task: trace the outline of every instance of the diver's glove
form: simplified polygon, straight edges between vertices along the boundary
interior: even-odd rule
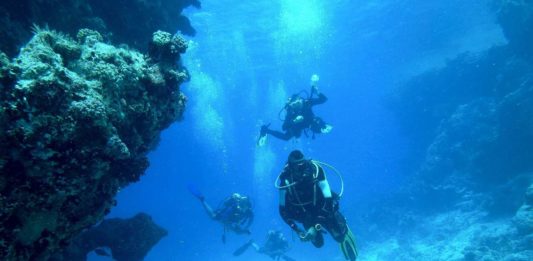
[[[316,87],[316,85],[319,80],[319,76],[317,74],[313,74],[311,77],[310,82],[311,80],[311,85],[312,87]]]
[[[314,73],[311,77],[311,90],[313,94],[313,92],[317,94],[317,95],[319,94],[319,90],[318,89],[317,84],[319,80],[319,76],[315,74]]]
[[[269,130],[270,123],[261,126],[260,133],[257,141],[257,145],[262,147],[263,146],[266,144],[266,140],[267,134]]]

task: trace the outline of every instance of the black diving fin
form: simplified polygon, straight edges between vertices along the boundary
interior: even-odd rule
[[[236,250],[234,251],[233,256],[239,256],[243,254],[253,243],[253,240],[250,240],[250,241],[246,243],[240,247]]]
[[[357,248],[354,235],[352,233],[350,229],[348,228],[344,238],[342,242],[340,244],[341,249],[346,259],[347,260],[354,261],[356,260],[358,255]]]
[[[296,261],[296,260],[286,255],[283,255],[282,258],[286,261]]]

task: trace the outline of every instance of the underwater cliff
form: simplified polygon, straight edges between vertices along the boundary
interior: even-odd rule
[[[533,209],[531,205],[531,193],[533,186],[533,58],[531,51],[533,20],[533,3],[529,1],[495,1],[495,7],[498,11],[498,21],[507,39],[507,45],[493,47],[479,54],[465,53],[447,62],[443,68],[434,69],[411,78],[399,85],[389,98],[389,106],[396,116],[405,136],[409,138],[410,152],[405,171],[415,173],[404,188],[378,207],[373,207],[365,220],[379,220],[378,226],[382,228],[388,227],[396,239],[386,241],[372,250],[373,257],[384,260],[460,260],[530,260],[533,256]]]
[[[154,33],[147,56],[130,49],[116,47],[102,42],[103,37],[96,31],[83,29],[78,32],[76,39],[54,31],[35,28],[35,35],[15,59],[10,61],[5,54],[1,54],[0,103],[0,190],[1,194],[0,219],[0,260],[45,260],[54,252],[68,244],[70,239],[102,219],[114,204],[114,196],[120,188],[138,180],[148,166],[147,153],[157,145],[160,132],[183,115],[186,98],[180,91],[180,84],[188,80],[188,72],[179,65],[180,55],[186,51],[187,44],[181,37],[160,31]]]

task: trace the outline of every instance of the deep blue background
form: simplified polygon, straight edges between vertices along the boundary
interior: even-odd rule
[[[402,82],[417,74],[443,65],[445,61],[464,51],[479,52],[505,41],[487,1],[460,0],[424,1],[274,0],[237,1],[223,0],[203,0],[201,10],[188,10],[188,15],[199,34],[192,41],[184,62],[192,74],[192,81],[181,88],[190,97],[184,119],[163,132],[160,145],[150,156],[150,167],[139,183],[129,186],[118,194],[118,204],[108,217],[130,217],[140,211],[150,214],[157,223],[168,229],[169,235],[153,248],[145,260],[230,260],[232,251],[250,238],[230,234],[226,245],[220,241],[222,226],[208,219],[198,201],[187,192],[186,185],[193,182],[204,193],[208,201],[215,205],[232,192],[247,194],[253,198],[257,217],[252,227],[252,237],[261,242],[269,228],[282,229],[290,239],[290,232],[277,213],[277,195],[273,183],[291,149],[300,148],[309,157],[330,163],[341,171],[345,179],[346,189],[341,208],[349,222],[365,212],[359,206],[371,199],[377,199],[399,188],[410,173],[404,172],[403,160],[410,151],[386,105],[387,96]],[[255,139],[261,124],[271,122],[273,128],[279,128],[278,112],[290,94],[309,88],[309,77],[315,73],[320,75],[319,87],[329,98],[328,103],[316,107],[315,112],[335,127],[330,134],[287,142],[269,138],[266,147],[255,147]],[[319,250],[310,245],[290,240],[293,247],[290,255],[299,260],[343,260],[337,245],[329,238],[324,248]],[[351,224],[363,253],[366,245],[365,235],[358,234],[359,227],[372,224]],[[251,251],[236,260],[270,260]],[[334,188],[339,188],[338,179],[331,173],[330,180]]]

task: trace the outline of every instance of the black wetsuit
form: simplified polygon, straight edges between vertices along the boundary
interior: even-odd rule
[[[251,204],[249,200],[238,200],[234,198],[230,197],[226,199],[221,207],[215,211],[214,215],[214,219],[219,221],[223,223],[228,228],[232,230],[238,234],[250,234],[249,228],[253,222],[254,216],[252,210]]]
[[[258,249],[258,252],[265,254],[276,260],[277,260],[285,254],[289,249],[289,245],[287,241],[282,236],[281,232],[275,232],[273,233],[268,235],[267,239],[264,245]]]
[[[303,103],[301,108],[297,110],[288,105],[286,109],[287,111],[282,128],[283,132],[267,129],[265,133],[271,134],[271,135],[283,140],[288,140],[292,138],[299,138],[304,130],[309,129],[314,133],[321,133],[321,129],[325,127],[326,123],[320,118],[315,116],[314,112],[312,110],[313,106],[325,103],[327,101],[327,97],[324,94],[320,93],[317,98],[303,99]],[[299,122],[295,122],[296,116],[302,116],[303,120]]]
[[[298,227],[296,222],[302,223],[306,230],[318,224],[330,232],[331,236],[337,241],[341,243],[348,229],[345,218],[339,211],[338,197],[334,192],[330,198],[325,198],[320,188],[318,183],[325,180],[324,170],[318,164],[314,164],[311,160],[306,160],[304,164],[296,169],[292,169],[287,164],[280,176],[281,187],[288,186],[281,189],[286,190],[285,194],[284,205],[280,204],[279,211],[282,218],[292,229],[298,233],[302,232]],[[317,247],[321,247],[324,243],[322,233],[318,233],[316,239],[311,242]],[[293,185],[286,185],[296,183]]]

